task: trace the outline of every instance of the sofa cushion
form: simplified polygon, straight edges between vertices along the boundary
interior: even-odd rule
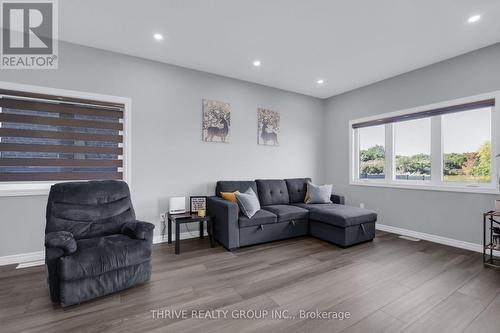
[[[334,204],[330,203],[314,204],[307,204],[303,202],[301,203],[297,203],[291,204],[294,206],[306,209],[309,211],[316,208],[328,208],[332,205]]]
[[[133,239],[125,235],[117,234],[115,235],[77,240],[77,250],[73,255],[62,257],[60,263],[60,275],[62,280],[68,281],[97,276],[110,271],[141,263],[150,259],[151,254],[151,250],[146,241]]]
[[[221,197],[221,192],[236,192],[234,191],[244,192],[249,188],[253,189],[255,193],[258,193],[257,188],[256,182],[254,181],[218,181],[216,184],[216,191],[215,195]]]
[[[256,180],[259,198],[261,206],[274,205],[285,205],[289,204],[289,199],[288,190],[286,184],[284,180],[274,180]]]
[[[369,222],[376,222],[377,218],[377,214],[373,211],[361,208],[335,204],[329,204],[328,206],[316,207],[310,209],[309,212],[310,220],[314,220],[344,228]]]
[[[249,218],[243,214],[239,213],[239,224],[240,228],[242,228],[256,226],[263,224],[267,224],[276,223],[277,221],[277,216],[274,214],[268,211],[262,209],[258,211],[251,217],[253,218]]]
[[[305,201],[305,196],[307,189],[307,182],[311,181],[311,179],[309,178],[296,178],[292,179],[285,179],[286,185],[288,190],[289,198],[290,203],[304,203]]]
[[[284,222],[292,220],[307,219],[309,215],[308,210],[292,205],[270,205],[262,208],[278,216],[278,222]]]

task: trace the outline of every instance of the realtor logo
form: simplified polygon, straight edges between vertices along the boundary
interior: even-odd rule
[[[57,0],[33,0],[29,1],[11,0],[1,0],[1,25],[2,29],[1,58],[0,67],[3,69],[57,69],[58,65],[58,57]]]

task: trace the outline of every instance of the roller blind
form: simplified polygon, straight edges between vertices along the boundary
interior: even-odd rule
[[[78,180],[123,179],[123,124],[124,104],[90,100],[3,90],[0,90],[0,182]]]
[[[464,104],[440,108],[418,112],[410,114],[382,118],[374,120],[352,124],[352,128],[359,128],[397,122],[417,119],[424,118],[446,114],[467,111],[478,109],[486,107],[491,107],[495,106],[495,99],[488,99],[486,100],[478,101]]]

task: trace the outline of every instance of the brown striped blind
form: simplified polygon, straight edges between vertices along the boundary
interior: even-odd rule
[[[0,89],[0,182],[20,182],[74,180],[123,179],[123,123],[124,105],[110,102],[22,92]]]

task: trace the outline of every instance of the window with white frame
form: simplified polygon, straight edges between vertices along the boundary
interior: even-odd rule
[[[350,183],[358,185],[419,188],[473,191],[492,193],[498,192],[496,171],[495,153],[497,144],[495,134],[495,103],[498,93],[494,93],[381,115],[374,117],[350,121],[351,167]]]
[[[40,194],[45,192],[51,184],[59,181],[109,179],[126,179],[126,151],[125,142],[126,134],[124,121],[127,99],[113,97],[114,101],[103,101],[99,95],[94,101],[93,95],[81,93],[82,98],[6,89],[0,89],[0,196],[11,195]],[[76,92],[68,92],[75,96]]]

